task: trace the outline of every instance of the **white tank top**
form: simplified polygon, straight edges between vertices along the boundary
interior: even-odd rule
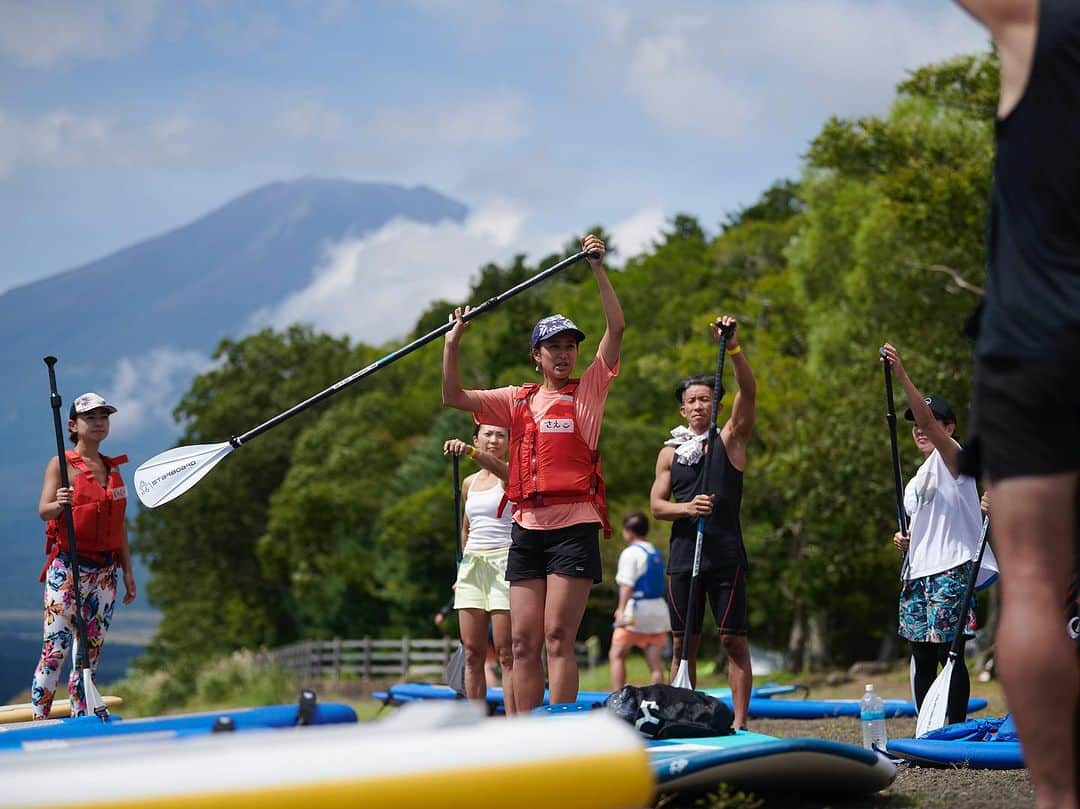
[[[465,505],[465,511],[469,524],[469,531],[465,551],[487,551],[508,548],[511,542],[511,508],[508,503],[501,518],[496,516],[504,491],[501,481],[497,480],[496,485],[482,490],[470,488]]]

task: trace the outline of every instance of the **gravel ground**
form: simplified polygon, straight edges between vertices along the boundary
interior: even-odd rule
[[[742,798],[730,794],[717,798],[673,800],[657,804],[665,809],[679,809],[690,806],[731,809],[750,809],[754,807],[792,807],[796,809],[824,809],[828,807],[872,807],[876,809],[903,807],[951,808],[956,807],[986,807],[990,809],[1011,809],[1033,805],[1033,793],[1028,772],[1024,770],[995,771],[991,770],[945,769],[899,766],[896,780],[890,787],[875,795],[846,800],[828,796],[764,795]],[[821,720],[758,720],[750,722],[750,728],[756,732],[782,737],[812,737],[861,744],[861,730],[857,719],[825,719]],[[910,698],[905,675],[901,671],[872,677],[878,692],[888,698]],[[1005,713],[1004,702],[998,684],[972,682],[972,696],[986,697],[990,702],[988,709],[975,716],[981,717],[1000,716]],[[857,698],[862,688],[861,681],[834,687],[812,686],[811,698]],[[888,719],[887,730],[891,738],[915,736],[915,719]]]

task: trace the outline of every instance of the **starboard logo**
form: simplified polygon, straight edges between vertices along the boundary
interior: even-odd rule
[[[574,432],[574,423],[573,419],[549,419],[545,418],[540,420],[539,428],[540,432],[549,433],[570,433]]]
[[[145,481],[140,487],[140,491],[145,493],[160,483],[165,481],[175,475],[197,465],[196,459],[174,468],[152,480],[147,484]]]

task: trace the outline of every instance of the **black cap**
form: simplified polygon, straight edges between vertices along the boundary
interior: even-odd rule
[[[949,423],[956,424],[957,420],[954,412],[949,404],[939,397],[935,396],[928,396],[923,400],[929,407],[934,416],[945,423]],[[911,408],[909,408],[905,411],[904,418],[909,421],[915,421]]]

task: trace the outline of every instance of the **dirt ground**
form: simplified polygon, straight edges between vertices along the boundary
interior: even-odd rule
[[[870,807],[874,809],[892,809],[896,807],[919,807],[947,809],[954,807],[985,807],[989,809],[1009,809],[1033,805],[1033,792],[1027,770],[995,770],[946,769],[900,766],[896,780],[890,787],[875,795],[846,800],[827,796],[763,795],[741,798],[736,795],[662,803],[663,809],[681,809],[689,806],[730,809],[750,809],[755,806],[801,809],[824,809],[828,807]],[[857,719],[844,718],[817,720],[758,720],[750,722],[750,730],[781,737],[812,737],[861,744],[861,729]],[[902,671],[867,678],[885,698],[910,698],[906,676]],[[988,709],[972,716],[979,717],[1003,716],[1006,711],[998,683],[981,683],[972,681],[972,697],[985,697],[990,703]],[[834,687],[812,686],[810,697],[816,699],[859,697],[863,684],[861,680]],[[890,738],[915,736],[915,719],[891,719],[886,723]]]

